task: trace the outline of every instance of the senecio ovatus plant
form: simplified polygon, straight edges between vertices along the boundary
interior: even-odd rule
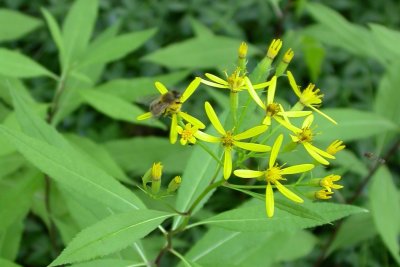
[[[314,178],[311,171],[318,165],[328,166],[335,157],[336,153],[345,148],[342,141],[334,140],[327,148],[319,148],[313,144],[317,126],[313,124],[315,116],[322,116],[336,126],[337,122],[319,109],[322,104],[323,94],[312,82],[303,89],[297,83],[294,76],[287,68],[295,54],[290,48],[278,63],[274,62],[282,46],[282,40],[274,39],[270,45],[265,56],[250,74],[247,68],[247,44],[243,42],[238,49],[238,61],[232,73],[226,73],[224,78],[207,72],[203,77],[196,77],[181,94],[167,89],[162,83],[156,81],[155,86],[161,95],[150,107],[150,111],[139,116],[138,121],[160,116],[171,118],[169,139],[173,145],[179,140],[180,145],[198,145],[205,149],[217,162],[223,170],[223,178],[219,184],[232,188],[265,188],[265,198],[266,216],[274,217],[274,188],[287,198],[297,203],[303,203],[305,197],[317,200],[331,199],[334,189],[341,189],[342,185],[334,184],[342,178],[334,173],[322,178]],[[216,134],[205,133],[206,124],[189,114],[184,103],[191,97],[202,84],[230,94],[229,118],[223,123],[210,102],[204,102],[205,112]],[[155,197],[160,194],[160,183],[162,168],[161,163],[155,163],[143,177],[143,189]],[[281,153],[298,153],[302,148],[311,156],[304,159],[304,163],[296,165],[279,161]],[[253,127],[243,130],[244,118],[248,115],[251,106],[258,108],[262,115]],[[276,92],[292,90],[298,101],[291,106],[281,103],[275,98]],[[237,178],[244,179],[254,179],[265,182],[264,186],[236,185],[231,181]],[[244,164],[248,158],[261,158],[260,165],[256,170],[247,168]],[[181,182],[181,177],[177,176],[169,184],[166,194],[174,192]],[[222,148],[221,158],[207,148],[205,142]],[[310,190],[300,195],[289,188],[309,186]],[[281,88],[280,79],[287,79],[291,88]],[[288,181],[286,176],[293,174],[300,175],[297,181]],[[238,104],[245,98],[251,99],[243,106]],[[152,183],[151,189],[147,187],[147,183]],[[282,147],[285,140],[287,145]],[[265,136],[260,140],[261,135]]]

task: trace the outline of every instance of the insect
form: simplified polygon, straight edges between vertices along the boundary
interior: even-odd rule
[[[173,90],[167,92],[151,102],[149,106],[150,111],[154,117],[157,117],[163,114],[165,114],[168,109],[169,109],[173,111],[178,110],[180,107],[181,102],[180,101],[181,93]]]

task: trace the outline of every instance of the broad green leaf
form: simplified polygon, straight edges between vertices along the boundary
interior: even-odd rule
[[[348,248],[346,247],[354,246],[364,241],[372,238],[377,234],[376,227],[375,227],[370,213],[366,213],[362,214],[358,214],[351,216],[343,222],[334,240],[327,251],[326,256],[339,249]]]
[[[15,260],[17,257],[20,250],[21,242],[22,237],[24,232],[24,221],[27,211],[26,209],[26,213],[19,217],[10,225],[6,228],[0,230],[0,257],[9,260]],[[0,266],[4,266],[0,262]]]
[[[0,258],[0,266],[5,267],[21,267],[21,265],[19,265],[13,262],[9,261],[5,259]]]
[[[190,19],[191,25],[193,29],[196,36],[200,38],[211,38],[215,35],[214,34],[209,28],[204,25],[199,21],[198,20],[191,17]]]
[[[84,99],[86,103],[87,103],[100,112],[112,118],[138,124],[153,126],[154,127],[165,128],[165,126],[160,122],[156,120],[148,120],[142,121],[136,120],[136,117],[144,113],[145,111],[119,97],[106,93],[90,89],[85,90],[81,90],[80,93]]]
[[[371,23],[373,24],[369,24],[370,27],[372,32],[372,36],[377,44],[377,53],[378,55],[382,53],[383,52],[388,53],[388,52],[392,55],[391,59],[395,61],[400,57],[400,53],[399,48],[398,50],[396,46],[392,45],[400,42],[400,32],[397,30],[393,30],[381,25],[375,24]]]
[[[271,232],[243,233],[230,231],[219,228],[211,228],[189,251],[185,256],[187,259],[205,266],[235,266],[239,267],[252,266],[268,266],[282,261],[286,262],[291,261],[306,255],[311,251],[317,241],[312,235],[305,231],[285,232],[279,232],[275,233]],[[180,263],[179,267],[184,266]]]
[[[10,174],[11,174],[23,166],[26,162],[24,158],[20,155],[20,154],[14,153],[3,156],[0,156],[0,179]]]
[[[120,166],[127,172],[134,172],[135,174],[142,175],[151,167],[154,162],[161,161],[164,166],[163,171],[169,173],[181,173],[185,167],[187,161],[190,154],[194,149],[194,147],[187,147],[175,145],[171,145],[167,138],[153,137],[134,137],[136,138],[129,139],[115,140],[105,143],[105,147]]]
[[[43,24],[41,21],[35,18],[16,11],[2,8],[0,11],[0,42],[18,39],[24,35],[36,29]]]
[[[344,168],[344,169],[357,174],[361,176],[366,176],[368,173],[368,169],[365,163],[362,162],[360,157],[361,155],[358,156],[349,150],[346,149],[341,151],[337,154],[335,155],[336,159],[332,162],[336,165],[338,165]]]
[[[158,81],[164,84],[168,89],[180,82],[190,73],[185,70],[183,71],[177,71],[162,75],[151,77],[144,77],[129,79],[115,79],[100,85],[94,90],[114,95],[124,99],[128,101],[135,101],[140,103],[141,98],[144,99],[144,97],[151,95],[155,96],[160,95],[153,84]]]
[[[93,141],[87,138],[82,137],[77,135],[71,135],[66,136],[69,142],[73,144],[76,150],[79,150],[93,160],[94,164],[106,171],[110,175],[125,183],[131,183],[133,182],[129,179],[121,168],[115,161],[108,152],[101,144],[97,144]]]
[[[395,183],[389,170],[385,166],[381,166],[373,176],[369,191],[369,195],[371,210],[371,212],[376,228],[384,243],[397,263],[400,264],[400,258],[399,251],[400,247],[399,242],[399,235],[400,231],[399,227],[400,215],[400,200]]]
[[[113,259],[109,258],[111,259],[102,259],[90,261],[89,262],[74,264],[70,266],[73,267],[133,267],[146,266],[146,264],[144,263],[137,263],[127,260],[117,259]]]
[[[54,42],[56,45],[60,54],[60,58],[61,62],[64,60],[65,54],[63,41],[61,31],[59,26],[56,20],[47,9],[41,7],[41,11],[45,19],[49,29]]]
[[[375,113],[353,109],[343,108],[339,108],[335,109],[328,109],[322,110],[337,121],[338,125],[332,123],[323,117],[317,114],[315,116],[314,125],[317,125],[317,131],[322,133],[316,136],[315,140],[328,141],[332,141],[338,139],[345,141],[351,141],[369,137],[391,131],[399,131],[400,128],[390,121]]]
[[[98,4],[98,0],[78,0],[74,2],[67,15],[63,25],[62,32],[63,42],[65,50],[65,62],[62,63],[64,68],[75,61],[79,60],[85,51],[87,47],[92,34],[96,19],[97,15]]]
[[[247,232],[270,231],[274,232],[279,231],[290,231],[298,229],[308,228],[317,226],[334,221],[349,215],[366,211],[365,210],[354,206],[328,203],[303,203],[303,205],[312,210],[321,216],[326,220],[325,222],[318,220],[296,216],[277,208],[274,215],[271,219],[266,216],[265,207],[264,203],[259,202],[255,205],[236,209],[224,212],[212,217],[193,224],[189,227],[193,227],[199,225],[213,225],[234,231]]]
[[[77,235],[58,257],[49,266],[55,266],[68,263],[72,263],[92,259],[96,257],[103,256],[121,250],[134,242],[150,233],[166,219],[174,215],[174,214],[151,210],[139,210],[113,215],[85,229]]]
[[[10,94],[10,89],[15,90],[13,91],[18,91],[18,93],[26,102],[30,103],[34,103],[35,101],[33,97],[30,94],[28,89],[20,79],[0,75],[0,98],[1,98],[8,104],[12,106],[13,106],[13,103],[12,98]]]
[[[151,29],[138,32],[120,35],[100,44],[93,48],[90,47],[79,65],[80,67],[95,64],[105,64],[109,62],[117,60],[125,56],[135,50],[146,42],[150,38],[155,34],[156,30],[154,29]]]
[[[7,76],[18,78],[27,78],[41,76],[47,76],[52,78],[57,79],[57,76],[42,66],[31,59],[20,53],[3,48],[0,48],[0,59],[1,57],[0,66],[0,74]]]
[[[240,40],[219,36],[213,36],[209,38],[196,37],[179,43],[174,44],[158,50],[144,57],[143,60],[162,65],[172,69],[177,68],[183,68],[206,69],[218,67],[229,67],[233,63],[237,56],[237,50],[241,42]],[[256,47],[249,45],[248,57],[260,52]]]
[[[305,36],[302,40],[302,49],[304,54],[305,62],[309,70],[311,78],[311,80],[315,82],[318,78],[321,70],[321,66],[325,57],[325,51],[324,49],[318,41],[313,38]]]

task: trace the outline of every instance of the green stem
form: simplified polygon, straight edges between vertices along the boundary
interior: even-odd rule
[[[219,162],[219,165],[223,166],[223,164],[221,160],[204,144],[200,141],[196,142],[196,144],[197,144],[202,148],[211,156],[215,159],[218,164]]]
[[[170,248],[169,251],[174,255],[180,259],[184,264],[187,267],[192,267],[192,265],[178,252],[172,248]]]
[[[230,109],[232,117],[232,127],[229,128],[236,129],[237,123],[237,117],[238,99],[238,92],[232,92],[231,90],[230,95]]]

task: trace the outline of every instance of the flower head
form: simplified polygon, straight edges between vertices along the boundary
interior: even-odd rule
[[[283,165],[278,165],[276,162],[279,151],[283,141],[283,135],[281,134],[276,140],[273,145],[269,161],[268,167],[265,171],[243,170],[235,170],[234,173],[237,176],[243,178],[253,178],[264,177],[267,184],[266,189],[266,212],[268,217],[272,217],[274,213],[274,201],[272,185],[275,185],[279,192],[283,194],[286,197],[295,202],[302,203],[303,199],[298,196],[279,182],[282,180],[286,180],[283,175],[292,174],[306,172],[314,168],[314,164],[302,164],[289,167],[283,168]]]
[[[238,52],[239,58],[246,58],[247,53],[248,49],[248,45],[244,42],[243,41],[239,47]]]
[[[196,143],[196,139],[195,135],[197,132],[199,128],[197,126],[193,126],[189,123],[187,123],[184,128],[178,125],[177,127],[177,131],[181,136],[180,142],[182,145],[186,145],[188,142],[192,144],[194,144]]]
[[[151,170],[152,180],[159,180],[161,179],[163,166],[161,163],[162,162],[156,162],[158,163],[153,163],[152,169]]]
[[[283,61],[284,63],[289,64],[294,56],[294,52],[291,48],[287,50],[283,57]]]
[[[320,163],[325,165],[329,165],[329,162],[324,158],[335,159],[335,157],[327,152],[315,147],[312,143],[315,135],[314,130],[310,127],[314,119],[314,115],[309,115],[304,121],[301,128],[298,128],[292,125],[291,124],[288,128],[295,133],[295,135],[291,135],[292,141],[299,144],[302,144],[308,153],[316,160]]]
[[[155,86],[161,95],[158,103],[154,103],[153,106],[158,105],[162,107],[161,112],[156,112],[166,116],[171,116],[170,141],[171,143],[175,143],[177,139],[178,132],[177,131],[178,121],[182,119],[196,126],[200,129],[204,129],[205,125],[201,121],[190,115],[185,112],[181,111],[182,104],[186,102],[189,97],[193,94],[200,84],[200,78],[195,78],[189,85],[181,95],[174,94],[176,99],[171,96],[172,91],[168,91],[168,89],[160,82],[156,82]],[[148,119],[155,116],[155,112],[151,110],[150,112],[147,112],[137,117],[137,120],[143,120]]]
[[[287,71],[287,75],[291,86],[296,95],[299,97],[299,101],[302,105],[310,108],[316,112],[323,116],[332,122],[332,123],[337,124],[337,122],[330,117],[329,116],[318,109],[316,108],[320,106],[322,102],[323,94],[320,93],[320,89],[316,88],[314,84],[310,83],[303,91],[300,91],[299,87],[296,82],[294,78],[294,77],[290,71]]]
[[[338,175],[334,175],[332,174],[325,177],[320,180],[320,185],[326,189],[327,191],[331,192],[333,188],[334,189],[339,189],[343,188],[343,186],[338,184],[333,183],[336,182],[340,180],[341,178],[342,177]]]
[[[326,200],[332,198],[332,196],[334,192],[325,190],[326,189],[322,189],[320,190],[315,192],[314,197],[317,199]]]
[[[335,140],[327,147],[326,152],[327,152],[332,155],[334,155],[345,148],[347,146],[343,145],[343,141],[337,140]]]
[[[280,50],[282,46],[282,41],[279,39],[273,39],[273,40],[270,45],[267,52],[267,57],[271,59],[272,60],[276,57]]]
[[[196,138],[205,141],[210,142],[219,143],[223,146],[224,150],[224,178],[227,179],[230,177],[232,170],[232,150],[236,147],[241,148],[247,150],[258,152],[266,152],[272,149],[268,145],[243,142],[241,140],[247,139],[258,135],[266,131],[268,127],[264,125],[254,127],[243,132],[235,135],[232,131],[226,131],[223,127],[210,103],[206,102],[205,107],[206,113],[210,121],[219,134],[219,137],[213,136],[200,131],[196,132]]]

